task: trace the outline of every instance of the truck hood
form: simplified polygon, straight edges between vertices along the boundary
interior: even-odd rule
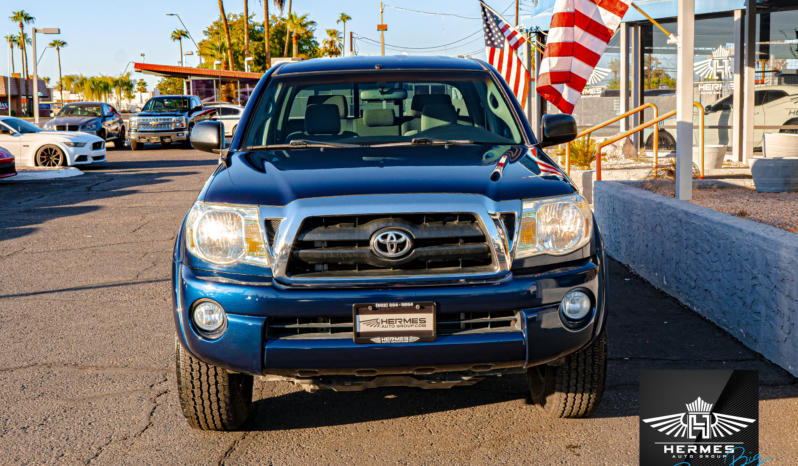
[[[496,201],[516,200],[574,193],[575,189],[565,178],[543,174],[533,155],[540,152],[525,146],[470,145],[466,146],[410,146],[383,148],[334,149],[334,148],[232,153],[208,182],[198,198],[206,202],[256,205],[283,206],[300,199],[340,196],[386,194],[472,194],[485,196]],[[546,156],[538,155],[544,162],[551,163]]]

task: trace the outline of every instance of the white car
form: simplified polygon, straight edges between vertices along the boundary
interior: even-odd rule
[[[205,104],[206,109],[216,109],[216,114],[210,119],[222,122],[223,124],[226,137],[230,137],[234,134],[240,120],[244,107],[237,105],[228,103],[216,102]]]
[[[96,136],[78,132],[58,132],[44,131],[36,125],[14,117],[6,117],[0,116],[0,146],[4,147],[15,156],[17,166],[34,166],[55,167],[69,165],[85,165],[106,162],[106,152],[105,141]]]

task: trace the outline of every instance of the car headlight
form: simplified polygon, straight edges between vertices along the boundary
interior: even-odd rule
[[[65,142],[65,146],[66,145],[70,147],[83,147],[87,144],[84,142]]]
[[[53,130],[54,128],[55,127],[49,124],[45,124],[43,127],[44,130]]]
[[[582,247],[590,241],[592,230],[592,215],[589,205],[581,195],[576,194],[550,198],[524,201],[516,258],[523,258],[541,254],[560,255],[568,254]]]
[[[128,123],[130,128],[133,129],[137,127],[137,118],[135,117],[131,117]]]
[[[186,119],[181,117],[179,118],[174,118],[173,120],[176,128],[185,128],[186,126]]]
[[[85,130],[95,130],[98,128],[98,124],[96,123],[91,123],[93,124],[86,125],[82,128]]]
[[[223,265],[238,263],[244,263],[268,267],[269,263],[257,207],[207,204],[202,202],[196,202],[189,213],[186,225],[186,240],[189,251],[196,256],[211,263]]]

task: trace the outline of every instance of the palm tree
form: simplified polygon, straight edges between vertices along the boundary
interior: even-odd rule
[[[341,37],[341,32],[335,29],[327,29],[328,38],[322,41],[322,45],[324,48],[327,55],[331,57],[336,57],[340,55],[342,46]]]
[[[343,56],[346,56],[345,46],[346,42],[346,37],[345,30],[346,22],[351,20],[352,18],[348,15],[346,13],[342,13],[337,21],[337,23],[343,23],[343,47],[342,45]]]
[[[269,69],[271,64],[270,39],[270,25],[269,20],[270,16],[269,11],[269,0],[260,0],[264,7],[264,15],[265,19],[264,24],[266,60],[266,64],[265,69]],[[282,11],[285,4],[285,0],[274,0],[274,5]]]
[[[24,26],[35,22],[35,18],[23,10],[12,12],[11,21],[18,24],[20,29],[20,41],[22,52],[23,67],[25,75],[25,84],[24,88],[26,98],[28,94],[28,77],[26,43],[26,35],[24,32]],[[36,83],[37,90],[38,92],[38,86]]]
[[[244,48],[243,52],[244,54],[244,59],[248,58],[250,54],[249,51],[249,17],[248,6],[249,0],[244,0]],[[245,71],[246,69],[246,60],[245,63]]]
[[[143,80],[139,80],[136,84],[136,91],[140,93],[146,93],[147,91],[147,83],[142,79]]]
[[[233,56],[231,43],[230,36],[229,26],[225,12],[223,2],[223,0],[218,0],[219,10],[220,8],[220,13],[223,23],[228,54],[228,67],[224,69],[233,70]]]
[[[180,62],[181,66],[184,66],[183,58],[182,41],[183,38],[189,38],[187,31],[179,29],[175,29],[171,35],[171,39],[174,43],[174,41],[178,41],[180,45],[180,58],[181,56]]]
[[[298,52],[299,46],[299,37],[307,34],[311,26],[315,25],[315,22],[308,20],[308,13],[300,16],[295,13],[293,13],[288,16],[286,27],[291,30],[293,34],[293,57],[297,58],[299,54]]]
[[[288,50],[289,42],[291,35],[291,28],[287,26],[286,33],[286,41],[284,53],[284,57],[288,57]],[[290,18],[292,7],[292,0],[289,0],[288,7],[288,15]],[[282,13],[282,7],[281,9],[281,15]]]
[[[18,41],[18,37],[14,35],[8,34],[5,37],[6,42],[8,43],[10,48],[11,64],[11,69],[12,75],[15,71],[14,62],[14,47]]]
[[[56,49],[58,58],[59,76],[60,92],[61,98],[61,102],[63,105],[63,91],[64,93],[63,84],[62,71],[61,67],[60,54],[60,49],[68,45],[66,41],[56,39],[50,42],[49,46]]]

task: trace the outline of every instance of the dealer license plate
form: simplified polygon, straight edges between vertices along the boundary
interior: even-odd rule
[[[395,302],[387,303],[357,304],[353,305],[354,332],[354,342],[358,344],[383,344],[429,342],[435,341],[436,337],[435,331],[436,325],[435,321],[436,309],[435,303],[428,302],[420,303]]]

